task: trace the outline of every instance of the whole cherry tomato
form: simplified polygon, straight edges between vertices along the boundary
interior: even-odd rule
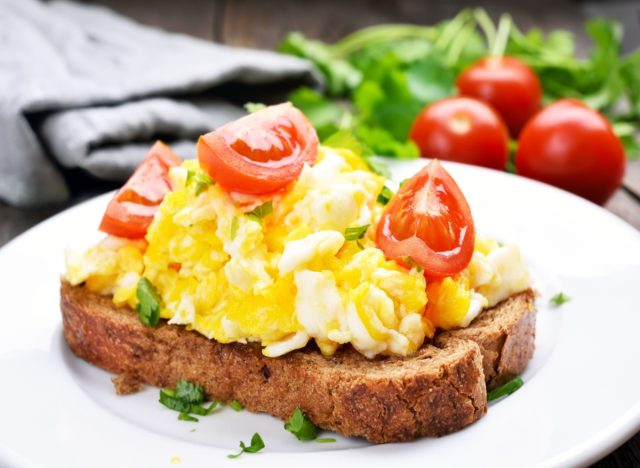
[[[228,190],[248,194],[265,194],[279,190],[297,178],[305,163],[313,164],[316,158],[318,149],[318,139],[314,128],[306,117],[289,103],[268,107],[227,124],[201,137],[197,146],[198,159],[203,170],[215,181]]]
[[[540,82],[536,74],[529,66],[519,59],[514,57],[486,57],[470,65],[458,78],[456,84],[460,95],[476,98],[490,105],[501,115],[509,129],[511,135],[516,138],[527,121],[539,110],[542,93]]]
[[[623,145],[614,133],[610,124],[601,114],[589,108],[581,102],[573,99],[562,99],[550,105],[538,113],[530,120],[521,133],[515,160],[517,171],[521,175],[542,181],[572,192],[599,204],[604,204],[618,188],[624,175],[626,162]]]
[[[159,206],[167,192],[171,191],[172,187],[171,181],[168,175],[169,169],[180,164],[182,160],[166,145],[158,140],[153,146],[146,157],[125,184],[116,194],[110,202],[99,227],[101,231],[115,236],[129,238],[141,238],[145,236],[148,227],[151,223]]]
[[[410,137],[419,147],[422,156],[483,166],[503,170],[508,160],[508,133],[504,123],[498,114],[484,103],[474,99],[463,97],[442,99],[426,107],[415,119],[410,132]]]
[[[405,264],[413,262],[423,267],[426,275],[432,277],[450,276],[463,270],[469,263],[474,250],[475,230],[470,208],[462,192],[454,180],[437,160],[433,160],[423,169],[403,184],[399,190],[391,199],[386,207],[378,224],[376,234],[376,243],[386,256]]]

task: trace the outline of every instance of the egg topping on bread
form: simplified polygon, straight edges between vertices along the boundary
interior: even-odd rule
[[[275,357],[303,347],[313,339],[323,354],[332,355],[340,345],[348,343],[369,358],[379,354],[409,355],[439,328],[466,327],[484,307],[490,306],[529,286],[528,272],[517,246],[501,246],[493,240],[477,238],[471,262],[457,275],[426,281],[421,269],[387,259],[375,242],[376,227],[384,207],[377,199],[387,179],[370,171],[362,160],[349,151],[320,147],[315,165],[305,164],[297,180],[271,197],[240,195],[228,192],[219,185],[201,182],[207,179],[196,160],[187,161],[169,171],[174,189],[166,194],[143,241],[128,240],[111,236],[83,253],[68,252],[66,278],[73,286],[84,282],[91,291],[112,295],[116,306],[137,306],[136,286],[142,277],[150,280],[161,298],[161,317],[223,343],[260,341],[265,355]]]

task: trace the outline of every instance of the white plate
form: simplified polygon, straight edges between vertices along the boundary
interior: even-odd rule
[[[536,355],[523,376],[526,383],[518,392],[492,405],[484,418],[462,431],[441,438],[378,446],[340,438],[334,445],[296,441],[275,418],[227,409],[193,423],[183,422],[157,402],[158,390],[150,388],[136,395],[116,398],[108,374],[72,356],[62,338],[57,275],[61,274],[64,247],[84,245],[96,238],[95,230],[109,196],[101,196],[51,218],[8,244],[0,253],[0,376],[0,467],[202,467],[256,464],[263,466],[408,466],[478,466],[507,467],[531,465],[562,466],[591,463],[615,448],[640,429],[640,374],[636,368],[640,355],[638,290],[640,275],[640,235],[634,229],[597,206],[551,187],[499,172],[448,163],[448,167],[469,199],[479,231],[520,245],[531,264],[540,291]],[[261,454],[244,454],[239,461],[225,456],[236,451],[240,440],[248,442],[254,432],[260,432],[267,445]],[[414,173],[425,161],[394,162],[394,176],[398,181]],[[556,310],[546,306],[550,296],[562,290],[574,299]]]

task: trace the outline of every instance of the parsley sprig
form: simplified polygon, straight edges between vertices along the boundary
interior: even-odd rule
[[[142,277],[137,283],[136,294],[138,301],[136,308],[139,319],[144,325],[151,327],[156,327],[160,318],[160,311],[161,299],[156,289],[150,281],[146,278]]]
[[[284,426],[285,429],[295,435],[298,440],[308,441],[316,439],[318,435],[319,429],[312,421],[308,419],[300,409],[296,408],[289,419]]]
[[[248,447],[242,440],[240,443],[240,452],[236,454],[232,454],[226,455],[230,458],[233,459],[237,458],[244,453],[256,453],[263,449],[265,446],[264,442],[260,435],[257,432],[252,436],[250,445]]]

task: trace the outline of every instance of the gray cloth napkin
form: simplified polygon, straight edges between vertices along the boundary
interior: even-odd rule
[[[181,157],[194,157],[197,136],[246,113],[241,108],[217,98],[189,97],[208,95],[205,91],[227,82],[256,85],[294,79],[311,84],[320,83],[309,62],[265,51],[227,47],[183,35],[168,33],[138,24],[104,8],[64,2],[41,3],[34,0],[0,0],[0,199],[16,206],[33,206],[64,201],[70,195],[62,173],[65,169],[80,168],[97,177],[110,180],[123,180],[144,157],[157,135],[162,135]]]

